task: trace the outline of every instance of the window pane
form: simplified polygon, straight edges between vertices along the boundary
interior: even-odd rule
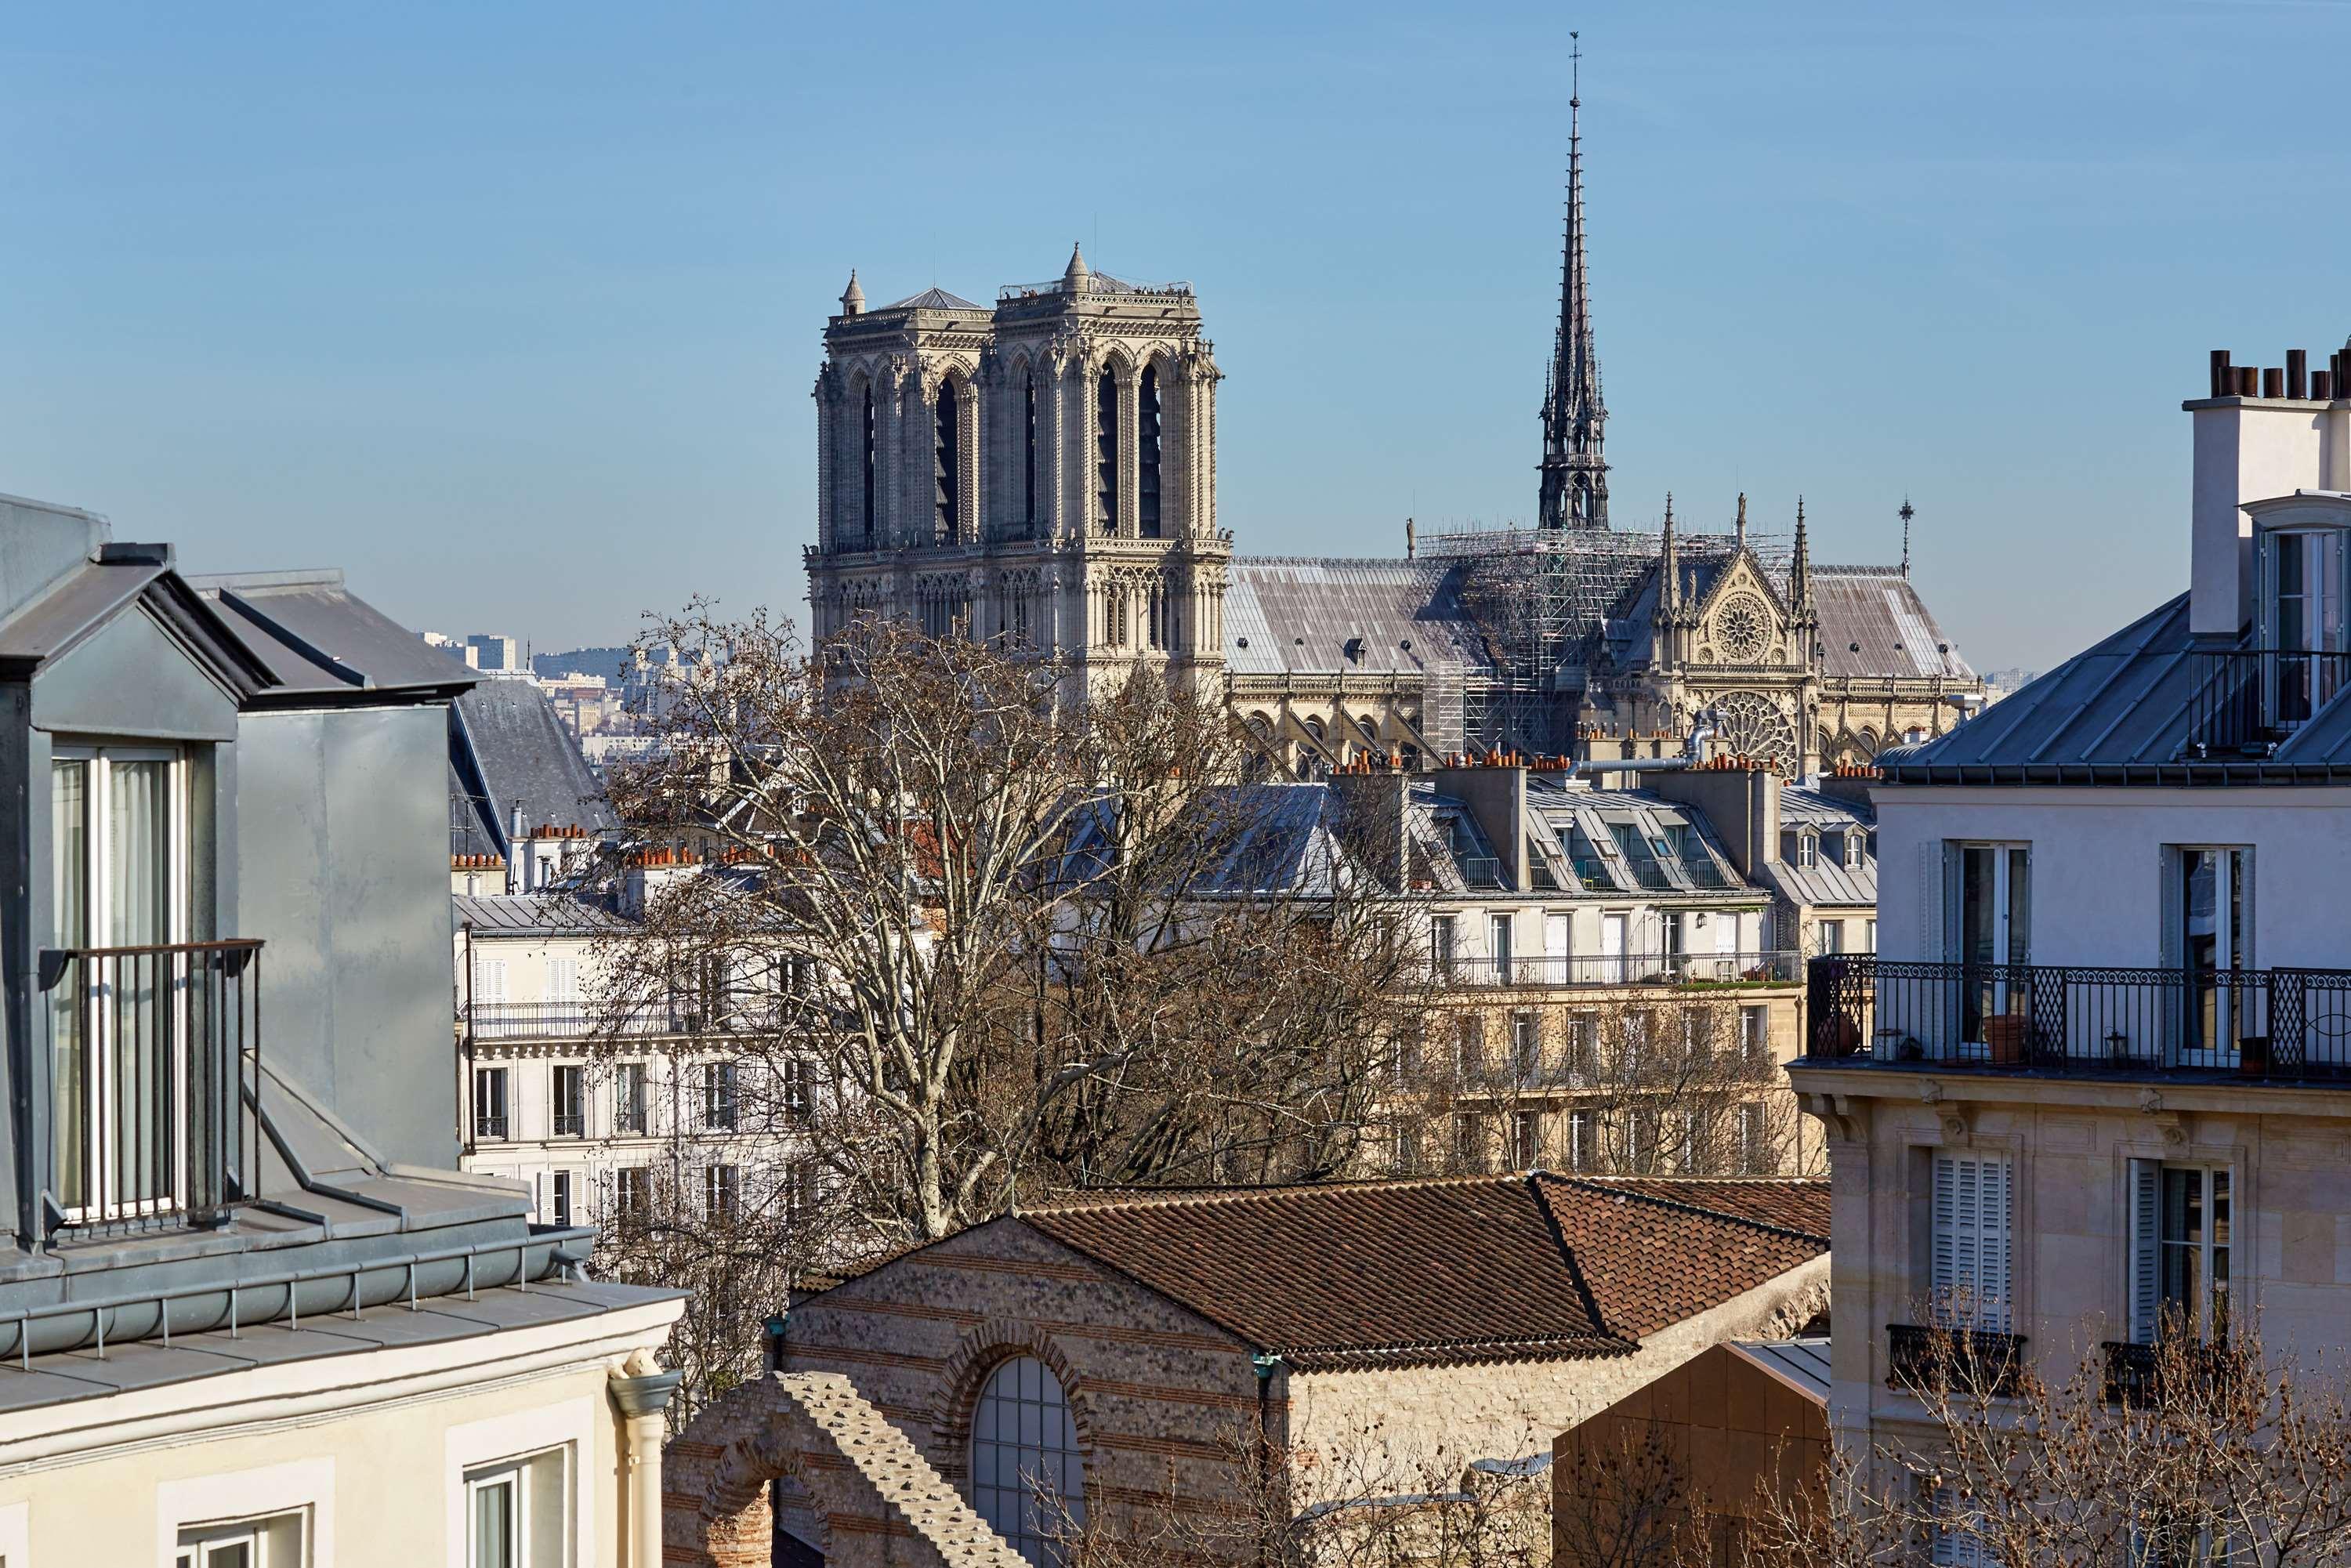
[[[48,994],[52,1044],[54,1184],[65,1207],[77,1209],[89,1202],[89,1130],[90,1066],[84,1037],[82,1002],[92,981],[77,963]],[[55,760],[52,767],[52,910],[54,940],[59,947],[89,947],[89,785],[90,764],[85,760]]]
[[[514,1499],[515,1481],[510,1479],[476,1486],[474,1490],[473,1553],[469,1568],[518,1568],[516,1543],[517,1511]]]
[[[1061,1561],[1054,1539],[1066,1514],[1074,1524],[1083,1522],[1082,1459],[1075,1425],[1061,1385],[1050,1369],[1032,1355],[1005,1361],[989,1377],[974,1411],[971,1466],[974,1508],[1012,1545],[1033,1563],[1050,1565]]]

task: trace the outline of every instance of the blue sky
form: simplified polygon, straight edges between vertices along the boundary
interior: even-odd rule
[[[2336,119],[2351,7],[2321,0],[2184,0],[2128,5],[1078,6],[14,6],[0,43],[0,489],[99,509],[124,537],[172,538],[196,570],[342,564],[361,591],[412,626],[512,632],[545,650],[612,640],[696,592],[798,612],[813,490],[811,386],[824,319],[853,264],[877,302],[936,283],[970,296],[1059,271],[1074,237],[1105,270],[1195,282],[1221,361],[1220,516],[1251,553],[1396,553],[1407,512],[1427,526],[1527,517],[1554,300],[1569,26],[1582,29],[1592,258],[1618,525],[1652,527],[1669,488],[1683,518],[1725,524],[1742,487],[1760,527],[1784,528],[1803,492],[1822,559],[1892,559],[1904,494],[1918,506],[1917,577],[1961,650],[1981,666],[2051,662],[2177,590],[2186,573],[2187,422],[2211,346],[2265,365],[2351,329],[2341,297],[2351,222]]]

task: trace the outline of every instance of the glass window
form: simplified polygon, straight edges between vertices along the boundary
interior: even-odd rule
[[[553,1135],[557,1137],[578,1137],[585,1134],[585,1092],[584,1069],[578,1064],[554,1066],[551,1071]]]
[[[709,1218],[719,1221],[731,1221],[740,1213],[740,1167],[728,1164],[710,1166],[705,1169],[705,1204]]]
[[[621,1064],[615,1088],[615,1134],[643,1135],[648,1128],[648,1068],[646,1063],[640,1061]]]
[[[508,1137],[510,1126],[507,1096],[507,1068],[479,1068],[475,1074],[475,1135],[477,1140],[503,1141]]]
[[[301,1568],[308,1560],[308,1511],[301,1510],[259,1518],[183,1528],[177,1532],[174,1568]]]
[[[703,1072],[704,1079],[705,1126],[712,1130],[734,1130],[738,1123],[738,1075],[737,1064],[730,1061],[705,1063]]]
[[[1069,1524],[1082,1525],[1085,1518],[1083,1456],[1065,1392],[1052,1371],[1035,1356],[1019,1356],[1003,1363],[989,1376],[974,1410],[971,1451],[972,1499],[976,1511],[1031,1563],[1056,1566],[1063,1561],[1056,1540],[1066,1514]]]
[[[52,1062],[52,1183],[71,1218],[116,1219],[174,1208],[186,1192],[185,1117],[172,1113],[173,1098],[185,1082],[187,1039],[176,997],[187,978],[187,956],[164,950],[186,937],[186,832],[180,763],[172,752],[104,748],[60,751],[52,761],[52,936],[59,950],[141,949],[79,956],[67,966],[48,990]]]
[[[1456,954],[1456,919],[1450,915],[1433,917],[1431,923],[1431,960],[1434,976],[1440,978],[1449,978],[1454,971]]]
[[[465,1472],[465,1568],[554,1568],[571,1560],[568,1500],[569,1447],[476,1468]]]
[[[1578,1109],[1570,1112],[1568,1121],[1568,1163],[1571,1170],[1582,1172],[1593,1169],[1596,1156],[1596,1113],[1591,1109]]]

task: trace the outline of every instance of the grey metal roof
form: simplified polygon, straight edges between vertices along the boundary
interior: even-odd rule
[[[967,299],[935,286],[917,294],[879,308],[884,310],[907,309],[944,309],[986,311],[989,308]]]
[[[453,911],[456,925],[474,928],[477,935],[499,936],[596,935],[634,930],[634,925],[598,902],[567,893],[516,894],[453,894]]]
[[[1356,672],[1415,674],[1448,664],[1485,666],[1492,663],[1460,594],[1467,568],[1459,562],[1279,557],[1235,558],[1224,603],[1228,669],[1238,674]]]
[[[1876,858],[1865,851],[1860,865],[1847,865],[1842,855],[1846,833],[1867,834],[1875,825],[1875,810],[1865,803],[1833,796],[1816,789],[1791,785],[1780,790],[1780,815],[1782,831],[1810,831],[1821,836],[1818,863],[1809,868],[1780,856],[1778,845],[1765,869],[1771,883],[1792,903],[1815,906],[1875,906],[1877,895]]]
[[[1781,1341],[1724,1341],[1728,1350],[1757,1365],[1797,1392],[1824,1406],[1830,1396],[1832,1384],[1831,1339],[1825,1335]]]
[[[1880,753],[1876,765],[1888,783],[2128,783],[2210,785],[2339,781],[2351,773],[2351,711],[2339,700],[2324,708],[2266,758],[2193,758],[2183,756],[2200,673],[2191,653],[2188,596],[2183,594],[2145,614],[1938,738]]]
[[[1856,566],[1817,567],[1812,573],[1813,592],[1820,624],[1823,674],[1832,677],[1873,676],[1974,678],[1974,673],[1957,651],[1941,652],[1950,642],[1899,568]]]
[[[23,1371],[13,1359],[0,1380],[0,1413],[45,1407],[184,1383],[253,1368],[475,1337],[584,1319],[682,1296],[681,1291],[549,1279],[519,1290],[505,1287],[478,1291],[472,1301],[455,1294],[426,1298],[413,1311],[404,1304],[380,1306],[361,1315],[306,1315],[297,1329],[283,1322],[248,1323],[236,1332],[176,1333],[167,1346],[157,1341],[110,1343],[102,1356],[88,1349],[34,1355]]]
[[[617,831],[622,824],[604,789],[543,690],[528,679],[492,677],[470,688],[452,704],[450,738],[451,853],[511,853],[508,835],[515,806],[522,807],[527,828],[579,826],[594,834]]]
[[[190,576],[188,584],[219,609],[225,622],[290,694],[343,695],[357,690],[455,693],[481,676],[450,654],[432,647],[347,590],[340,570]]]

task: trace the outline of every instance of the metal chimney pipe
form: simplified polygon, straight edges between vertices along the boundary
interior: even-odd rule
[[[2311,373],[2310,397],[2315,401],[2331,402],[2335,394],[2333,373],[2327,371],[2319,371]]]
[[[2284,372],[2281,367],[2267,367],[2261,371],[2260,395],[2265,399],[2274,400],[2283,399],[2284,395]]]
[[[2236,379],[2236,395],[2242,397],[2255,397],[2259,395],[2259,384],[2260,371],[2257,367],[2233,367]]]
[[[2210,351],[2210,396],[2219,398],[2232,395],[2234,385],[2233,371],[2230,362],[2231,351],[2226,349],[2216,349]]]
[[[2286,397],[2294,400],[2306,400],[2309,395],[2306,350],[2299,349],[2287,350],[2285,370]]]

